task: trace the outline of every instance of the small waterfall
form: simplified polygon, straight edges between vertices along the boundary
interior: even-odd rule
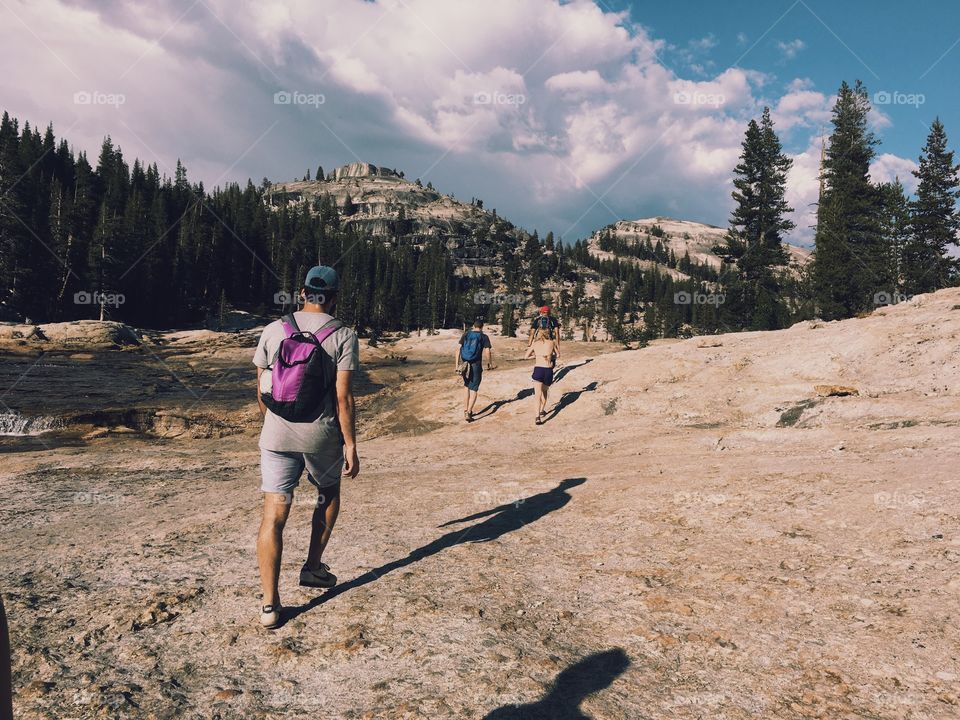
[[[27,436],[36,435],[53,430],[64,428],[64,423],[61,418],[46,416],[24,416],[15,411],[0,412],[0,436]]]

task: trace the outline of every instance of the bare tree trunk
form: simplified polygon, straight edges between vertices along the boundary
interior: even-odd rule
[[[70,253],[74,238],[71,232],[68,236],[64,264],[64,272],[63,279],[57,299],[58,306],[62,306],[63,301],[66,289],[69,281],[69,277],[72,271],[69,264]]]
[[[100,298],[100,312],[99,317],[100,321],[104,321],[105,317],[105,305],[103,284],[102,280],[103,270],[103,266],[105,262],[105,244],[101,246],[101,284],[99,300]]]

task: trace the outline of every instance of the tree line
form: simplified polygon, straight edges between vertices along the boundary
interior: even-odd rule
[[[786,215],[792,211],[785,200],[786,180],[792,161],[783,152],[767,107],[759,121],[749,121],[735,173],[733,197],[735,204],[725,242],[714,250],[725,262],[720,280],[728,296],[720,314],[726,326],[739,329],[777,329],[804,318],[819,317],[829,320],[849,318],[918,294],[958,284],[958,260],[948,252],[957,245],[960,220],[956,202],[960,194],[958,172],[942,121],[934,119],[919,158],[916,198],[908,200],[901,182],[874,183],[869,174],[879,140],[868,128],[870,104],[866,89],[859,80],[852,87],[842,82],[832,114],[832,132],[825,144],[821,170],[813,260],[802,274],[790,272],[783,237],[795,227]]]
[[[3,113],[0,130],[0,319],[42,322],[104,317],[148,328],[168,328],[215,320],[227,308],[239,308],[263,314],[277,314],[290,309],[307,267],[319,263],[335,265],[342,278],[337,310],[347,323],[367,331],[445,327],[464,322],[472,281],[456,276],[453,257],[439,239],[396,246],[357,232],[344,222],[334,202],[273,207],[265,200],[270,182],[225,185],[208,193],[202,183],[191,183],[179,160],[171,177],[161,174],[156,164],[129,163],[108,136],[93,167],[83,151],[75,154],[65,140],[57,141],[49,125],[44,133]]]
[[[3,319],[41,322],[101,317],[148,328],[169,328],[205,322],[214,326],[230,307],[274,315],[293,308],[297,287],[307,268],[318,263],[335,265],[342,279],[337,312],[345,322],[368,334],[462,326],[480,316],[515,335],[524,315],[543,303],[553,303],[570,330],[590,338],[600,326],[619,339],[636,339],[635,325],[645,317],[650,337],[676,333],[686,322],[713,328],[712,308],[674,305],[674,292],[702,292],[707,286],[695,280],[678,284],[669,274],[621,260],[600,260],[588,252],[586,241],[564,246],[549,232],[542,241],[537,232],[507,238],[508,225],[492,212],[491,229],[477,229],[497,253],[489,262],[500,273],[464,272],[442,239],[374,238],[345,221],[351,208],[338,206],[329,195],[313,202],[273,203],[269,181],[228,184],[209,193],[201,183],[191,183],[179,160],[171,178],[136,158],[131,166],[109,137],[104,140],[95,166],[47,127],[44,133],[5,114],[0,122],[0,309]],[[668,263],[705,279],[715,280],[709,269],[673,255],[658,244],[615,249],[635,257]],[[607,277],[598,299],[586,292],[586,277]]]

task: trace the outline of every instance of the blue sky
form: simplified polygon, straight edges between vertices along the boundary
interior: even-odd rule
[[[872,122],[882,141],[873,170],[875,180],[904,179],[906,186],[933,116],[940,114],[951,140],[960,138],[960,116],[953,77],[960,66],[960,4],[943,0],[916,3],[806,0],[626,3],[621,0],[173,0],[5,0],[0,5],[0,62],[14,70],[0,77],[0,105],[33,124],[53,122],[57,134],[94,156],[107,133],[128,155],[156,162],[168,175],[181,157],[191,178],[211,187],[232,181],[284,180],[358,160],[400,169],[466,201],[475,196],[521,226],[574,240],[616,220],[663,215],[725,225],[730,209],[731,176],[747,121],[768,104],[794,165],[787,190],[798,227],[789,239],[801,245],[810,242],[821,137],[839,81],[861,78],[879,103]]]
[[[676,47],[662,53],[663,60],[680,74],[695,76],[701,65],[708,74],[735,65],[771,74],[771,87],[782,92],[788,83],[798,77],[809,78],[818,91],[834,93],[842,80],[862,79],[871,95],[886,91],[894,102],[877,106],[892,122],[878,131],[883,142],[877,150],[914,158],[919,154],[930,123],[936,115],[960,138],[960,103],[956,89],[956,77],[960,67],[960,2],[922,0],[912,3],[895,1],[779,0],[761,3],[748,0],[726,0],[722,2],[626,2],[606,0],[602,3],[613,10],[628,10],[630,17]],[[907,102],[911,94],[923,104]]]

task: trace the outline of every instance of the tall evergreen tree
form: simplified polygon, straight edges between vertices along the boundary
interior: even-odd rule
[[[727,310],[728,322],[735,327],[748,327],[754,329],[773,329],[786,325],[789,314],[782,292],[781,276],[789,258],[783,243],[783,234],[793,229],[794,223],[785,216],[792,211],[785,199],[787,174],[793,161],[783,153],[781,143],[774,129],[769,109],[765,107],[759,124],[751,119],[745,134],[739,163],[735,168],[734,190],[732,195],[736,205],[731,216],[725,244],[716,250],[733,271],[727,279],[731,304]],[[689,256],[682,261],[689,269]]]
[[[832,118],[833,128],[823,165],[823,191],[818,208],[813,274],[815,298],[819,314],[826,319],[849,317],[872,308],[876,292],[886,290],[883,274],[884,255],[879,228],[880,205],[879,192],[870,180],[869,171],[878,141],[866,125],[870,106],[866,88],[858,80],[852,88],[844,81],[840,87]]]
[[[880,230],[884,264],[881,275],[888,283],[888,292],[899,297],[906,293],[905,278],[905,254],[911,240],[909,202],[905,194],[903,186],[897,177],[894,182],[879,185],[881,203]]]
[[[919,180],[915,201],[911,205],[911,221],[912,237],[905,250],[905,287],[908,294],[929,292],[955,283],[957,278],[958,260],[947,255],[951,246],[957,246],[960,227],[960,213],[956,207],[959,195],[958,166],[954,164],[954,152],[947,149],[947,138],[943,124],[937,117],[933,123],[921,156],[918,169],[913,173]]]

